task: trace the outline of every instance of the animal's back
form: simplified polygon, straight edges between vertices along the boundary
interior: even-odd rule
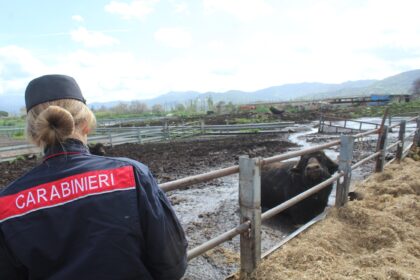
[[[261,204],[264,210],[272,208],[278,205],[287,199],[288,194],[287,194],[289,187],[284,187],[292,185],[292,175],[290,171],[297,162],[295,161],[286,162],[274,163],[264,167],[261,173]]]

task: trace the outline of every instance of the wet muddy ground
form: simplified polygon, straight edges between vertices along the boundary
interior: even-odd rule
[[[287,134],[252,134],[234,137],[221,137],[214,139],[200,138],[168,143],[156,143],[143,145],[133,144],[127,144],[106,148],[107,155],[128,157],[139,161],[149,166],[159,183],[165,182],[189,176],[238,164],[239,155],[248,155],[252,157],[266,157],[285,152],[296,145],[287,141]],[[170,192],[168,196],[174,206],[188,237],[190,249],[238,225],[239,220],[238,211],[238,175],[233,175],[196,185],[187,189]],[[237,269],[238,260],[239,238],[237,237],[232,241],[190,262],[185,279],[221,279]],[[5,186],[10,182],[37,164],[40,160],[15,160],[17,161],[0,163],[0,167],[3,171],[0,180],[0,188]],[[263,247],[266,251],[279,241],[290,230],[275,223],[271,227],[267,226],[263,233],[264,243]]]
[[[109,156],[124,156],[140,161],[149,166],[159,183],[165,182],[230,166],[238,163],[239,155],[248,155],[252,157],[266,157],[337,139],[337,135],[318,135],[312,125],[303,125],[294,129],[295,133],[290,134],[252,134],[234,137],[222,137],[210,139],[200,138],[168,143],[156,143],[143,145],[133,144],[125,144],[106,149]],[[238,175],[233,175],[197,185],[186,189],[174,191],[167,194],[174,206],[189,239],[189,250],[218,235],[237,226],[239,221],[238,208]],[[237,270],[239,262],[239,238],[238,237],[191,261],[184,279],[222,279]],[[275,219],[263,225],[262,232],[262,250],[266,251],[278,243],[293,229],[289,226],[280,224]],[[18,160],[10,163],[0,163],[1,176],[0,183],[0,189],[34,166],[38,160]],[[355,144],[355,161],[364,157],[376,147],[376,137],[363,139]],[[353,178],[364,178],[373,170],[373,161],[363,166],[353,174]],[[326,152],[331,158],[336,159],[339,147],[330,149]]]

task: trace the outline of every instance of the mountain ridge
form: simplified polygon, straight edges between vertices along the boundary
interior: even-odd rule
[[[170,107],[179,104],[184,104],[189,101],[194,100],[205,100],[210,96],[215,104],[222,101],[228,103],[242,104],[259,102],[282,101],[287,101],[299,99],[317,99],[338,97],[361,96],[375,94],[410,94],[413,82],[420,77],[420,69],[415,69],[394,75],[381,80],[373,80],[373,79],[349,81],[337,84],[314,82],[307,82],[287,84],[269,87],[250,92],[235,90],[231,90],[224,92],[214,92],[210,91],[201,93],[196,91],[172,91],[151,99],[145,99],[131,100],[145,103],[150,107],[157,104]],[[24,105],[24,99],[23,94],[13,93],[0,95],[0,110],[12,113],[18,113]],[[121,103],[130,103],[131,101],[124,101],[115,100],[108,102],[91,102],[87,104],[92,108],[97,109],[103,106],[107,108],[112,107]]]

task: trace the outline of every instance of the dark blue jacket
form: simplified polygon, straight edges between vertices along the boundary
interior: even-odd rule
[[[64,145],[47,149],[44,161],[38,166],[12,183],[0,192],[0,279],[55,279],[59,280],[108,279],[180,279],[184,273],[187,265],[186,256],[187,241],[177,218],[170,204],[146,166],[138,162],[124,158],[114,158],[91,155],[86,147],[78,140],[68,140]]]

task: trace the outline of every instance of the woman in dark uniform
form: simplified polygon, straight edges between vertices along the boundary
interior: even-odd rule
[[[79,87],[73,78],[63,75],[46,75],[33,80],[28,84],[25,94],[27,113],[27,136],[30,141],[44,149],[44,159],[39,165],[0,191],[0,279],[78,279],[180,279],[184,273],[187,265],[186,254],[187,243],[184,233],[170,204],[147,167],[139,162],[125,158],[102,157],[90,154],[87,145],[87,136],[96,124],[95,117],[86,105]]]

